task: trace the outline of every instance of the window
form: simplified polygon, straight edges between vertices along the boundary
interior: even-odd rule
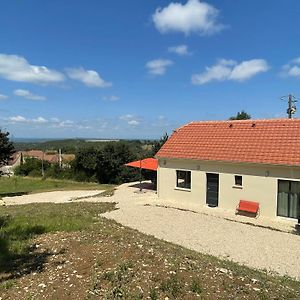
[[[235,176],[235,185],[238,186],[242,186],[243,185],[242,182],[242,176],[236,175]]]
[[[191,171],[183,171],[177,170],[176,173],[177,176],[176,187],[180,188],[191,189]]]
[[[300,182],[295,181],[279,180],[278,181],[278,190],[277,211],[277,215],[280,216],[292,218],[298,218],[300,213]]]

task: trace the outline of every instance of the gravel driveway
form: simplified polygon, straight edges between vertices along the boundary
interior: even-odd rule
[[[100,194],[103,190],[77,190],[75,191],[60,191],[46,192],[34,194],[25,195],[12,197],[4,197],[3,200],[6,205],[16,205],[34,203],[45,203],[49,202],[54,203],[63,203],[72,201],[78,198],[86,198],[88,199],[81,199],[85,201],[89,200],[87,197],[91,197]]]
[[[102,201],[109,201],[118,202],[119,209],[105,214],[104,216],[145,233],[153,235],[158,238],[166,240],[200,252],[231,260],[258,269],[265,269],[271,272],[276,272],[282,275],[287,275],[300,279],[300,236],[294,234],[276,231],[265,228],[257,227],[232,221],[209,215],[170,208],[151,206],[151,202],[156,201],[157,196],[152,190],[145,193],[137,193],[138,189],[130,184],[124,184],[119,187],[113,197],[102,199]]]

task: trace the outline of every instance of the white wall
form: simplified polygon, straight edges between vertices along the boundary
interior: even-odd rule
[[[267,217],[275,218],[277,214],[277,189],[278,179],[300,180],[300,167],[298,168],[252,164],[240,164],[217,162],[175,159],[159,159],[158,176],[158,194],[159,198],[164,199],[182,201],[188,204],[203,206],[206,205],[206,173],[215,173],[219,174],[219,207],[224,209],[235,210],[238,204],[239,200],[246,200],[260,202],[260,215]],[[176,188],[176,170],[191,170],[191,190],[187,191]],[[242,188],[237,188],[234,184],[234,175],[242,175],[243,180],[243,184]]]

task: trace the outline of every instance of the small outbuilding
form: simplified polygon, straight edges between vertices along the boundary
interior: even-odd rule
[[[163,199],[180,201],[189,205],[217,207],[227,210],[238,211],[243,210],[251,212],[257,215],[272,218],[288,218],[292,220],[298,220],[300,211],[300,119],[272,119],[266,120],[211,121],[192,122],[176,130],[156,155],[158,162],[158,179],[157,186],[159,198]]]

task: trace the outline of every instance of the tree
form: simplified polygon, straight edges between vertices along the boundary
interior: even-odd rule
[[[115,184],[137,180],[137,171],[127,167],[124,164],[130,161],[136,160],[137,158],[136,154],[131,150],[127,143],[120,142],[118,143],[110,143],[105,146],[98,154],[97,171],[97,178],[98,182],[103,183],[113,183]]]
[[[162,136],[160,140],[155,141],[152,147],[151,154],[153,156],[157,155],[156,154],[165,143],[168,139],[169,137],[167,133],[165,133],[163,137]]]
[[[84,148],[77,151],[76,156],[76,157],[73,163],[73,167],[75,172],[75,179],[79,181],[94,181],[97,168],[98,159],[99,151],[93,147],[89,147],[91,148]]]
[[[238,112],[236,116],[233,116],[228,119],[230,120],[244,120],[251,119],[251,115],[247,113],[243,110],[240,112]]]
[[[12,142],[10,142],[9,137],[9,133],[0,130],[0,167],[7,165],[10,159],[15,152],[15,150]]]

